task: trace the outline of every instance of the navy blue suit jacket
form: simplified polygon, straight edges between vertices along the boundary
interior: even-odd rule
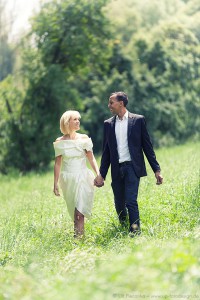
[[[134,170],[138,178],[147,175],[144,157],[143,153],[144,153],[151,167],[154,172],[155,172],[161,169],[156,159],[155,153],[146,127],[146,122],[144,116],[131,113],[128,113],[128,133],[127,131],[128,139],[128,145],[131,158]],[[116,116],[104,121],[104,124],[103,151],[101,160],[100,173],[105,180],[110,164],[111,166],[111,172],[112,180],[120,176],[118,151],[117,150],[117,144],[115,132],[115,128]]]

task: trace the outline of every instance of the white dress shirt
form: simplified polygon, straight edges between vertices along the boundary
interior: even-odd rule
[[[116,138],[117,142],[117,147],[119,158],[119,163],[121,163],[125,161],[131,161],[131,158],[128,146],[128,138],[127,140],[128,132],[128,111],[126,111],[126,112],[124,115],[122,120],[120,120],[118,116],[116,116],[115,131]]]

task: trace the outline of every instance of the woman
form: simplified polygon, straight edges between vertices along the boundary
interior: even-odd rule
[[[97,176],[99,173],[99,169],[95,158],[92,151],[93,145],[91,140],[87,135],[78,133],[77,132],[80,128],[80,119],[81,117],[78,111],[67,111],[61,116],[60,123],[60,129],[63,134],[63,136],[56,139],[57,140],[53,143],[55,152],[54,181],[54,193],[56,196],[60,196],[58,185],[58,179],[63,193],[64,198],[67,204],[68,211],[74,223],[74,232],[75,238],[84,235],[84,217],[90,218],[93,203],[94,193],[94,173],[86,167],[86,157]]]

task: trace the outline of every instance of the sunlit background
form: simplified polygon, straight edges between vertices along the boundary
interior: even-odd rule
[[[199,181],[200,151],[200,0],[47,0],[48,4],[44,7],[37,0],[0,0],[0,215],[0,300],[67,300],[160,299],[174,300],[181,299],[200,299],[200,221],[199,217],[200,199]],[[164,183],[158,186],[153,173],[147,161],[148,176],[141,179],[138,201],[141,217],[142,235],[130,239],[126,228],[120,225],[115,210],[109,172],[103,188],[96,188],[92,218],[85,223],[85,239],[75,240],[73,236],[73,223],[68,215],[65,199],[53,195],[53,175],[54,153],[52,144],[60,134],[59,120],[64,110],[75,109],[81,112],[81,133],[87,133],[92,139],[94,153],[99,165],[102,151],[103,121],[111,116],[107,106],[110,92],[124,90],[129,96],[128,111],[146,116],[147,125],[164,178]]]
[[[6,6],[7,14],[10,19],[12,23],[11,30],[11,39],[15,39],[19,38],[21,33],[29,29],[30,27],[29,21],[29,17],[34,13],[38,11],[40,4],[40,0],[7,0],[6,2],[5,0]]]

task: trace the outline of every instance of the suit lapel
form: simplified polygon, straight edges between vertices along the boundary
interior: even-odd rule
[[[115,128],[116,116],[114,117],[113,118],[111,122],[111,133],[112,139],[115,145],[117,145],[116,137],[115,132]]]
[[[111,136],[113,148],[113,150],[117,150],[114,152],[116,152],[117,158],[118,159],[117,143],[115,131],[115,128],[116,116],[114,117],[113,118],[111,122]]]
[[[134,119],[134,115],[129,113],[128,114],[128,136],[130,136],[133,124]]]

